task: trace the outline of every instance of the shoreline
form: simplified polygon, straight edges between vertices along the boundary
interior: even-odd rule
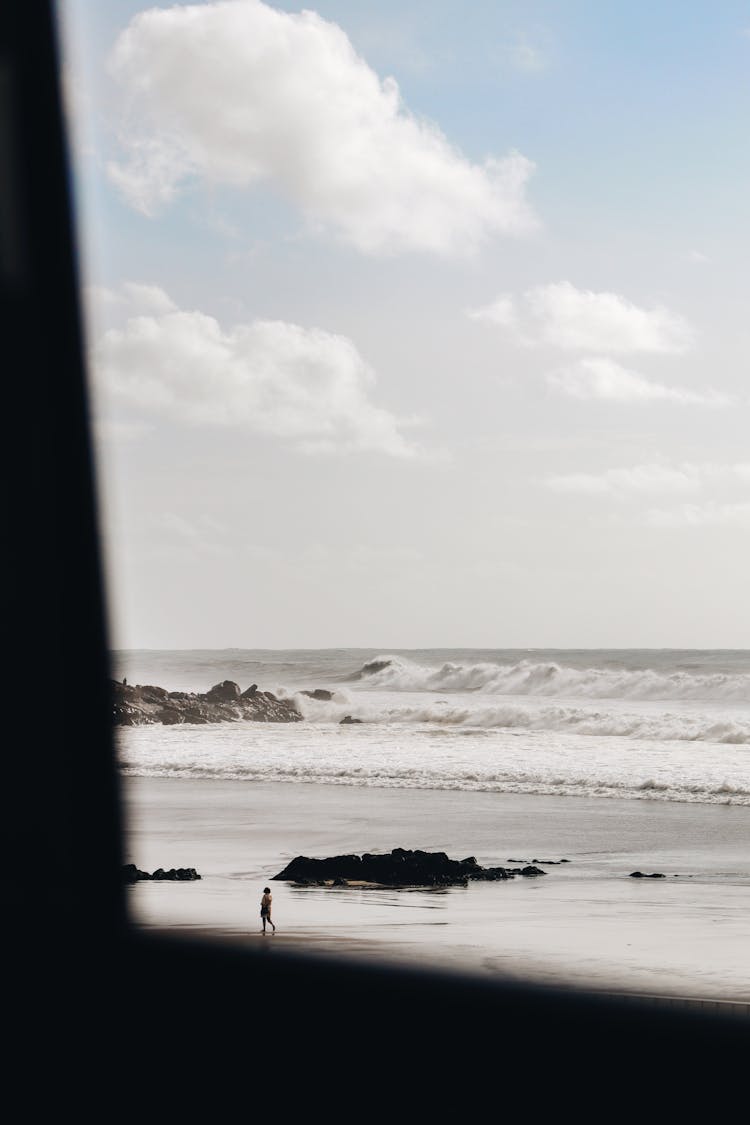
[[[301,887],[274,881],[274,914],[277,948],[445,968],[587,990],[750,1003],[749,810],[745,807],[447,791],[379,789],[317,785],[129,777],[123,787],[126,810],[126,859],[149,871],[157,867],[196,867],[203,879],[189,884],[138,883],[128,891],[132,916],[137,926],[257,945],[259,889],[297,855],[323,856],[406,847],[446,852],[452,859],[474,854],[482,866],[505,865],[510,858],[570,859],[568,864],[548,867],[544,878],[473,884],[469,888],[423,889]],[[630,879],[633,870],[665,872],[665,879]]]
[[[649,787],[626,793],[601,792],[593,793],[568,793],[555,789],[524,789],[479,787],[475,788],[463,787],[459,788],[435,781],[416,784],[397,784],[370,778],[365,785],[356,779],[340,778],[336,779],[298,776],[280,777],[232,776],[195,772],[188,775],[184,773],[144,773],[133,767],[117,762],[121,787],[125,788],[132,780],[180,782],[207,784],[272,785],[343,789],[365,789],[369,791],[393,792],[463,794],[497,797],[515,797],[567,801],[645,803],[659,806],[710,807],[714,808],[735,807],[750,811],[750,802],[733,800],[731,793],[719,800],[706,801],[657,795]]]

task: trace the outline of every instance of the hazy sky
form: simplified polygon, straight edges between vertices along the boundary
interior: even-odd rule
[[[71,117],[114,642],[117,647],[425,647],[429,646],[750,647],[750,2],[618,2],[322,2],[310,9],[245,0],[147,9],[129,0],[64,0],[65,88]]]

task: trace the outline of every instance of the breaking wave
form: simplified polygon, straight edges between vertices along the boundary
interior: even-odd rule
[[[513,664],[479,663],[475,664],[445,663],[437,669],[421,665],[399,656],[383,655],[365,665],[350,678],[364,686],[390,691],[477,692],[499,695],[521,695],[592,699],[683,700],[750,703],[750,675],[738,673],[699,674],[680,671],[665,673],[649,669],[633,670],[590,667],[579,669],[552,662],[538,662],[523,660]]]
[[[353,699],[320,703],[305,697],[295,696],[297,706],[308,720],[327,723],[339,723],[345,716],[370,724],[428,724],[442,727],[488,730],[565,731],[585,736],[630,738],[664,741],[689,741],[739,745],[750,744],[750,720],[722,718],[697,714],[608,712],[560,705],[529,707],[515,704],[457,705],[444,701],[432,701],[421,706],[392,707],[370,701],[364,694]]]
[[[712,783],[705,780],[687,783],[677,778],[660,781],[650,777],[641,780],[578,774],[558,775],[521,769],[453,768],[434,768],[428,771],[421,767],[381,763],[367,767],[346,765],[336,761],[284,763],[277,759],[230,761],[187,760],[180,758],[144,759],[135,754],[122,756],[122,773],[130,776],[260,782],[284,782],[382,788],[517,793],[717,804],[750,805],[750,789],[726,782]]]

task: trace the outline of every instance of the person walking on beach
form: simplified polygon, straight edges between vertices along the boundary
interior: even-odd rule
[[[265,886],[260,906],[260,913],[263,929],[265,935],[267,921],[271,926],[274,934],[276,928],[271,918],[272,895],[269,888]]]

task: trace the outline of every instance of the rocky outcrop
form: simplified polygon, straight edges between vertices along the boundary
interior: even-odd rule
[[[318,701],[323,701],[327,702],[332,700],[334,694],[330,690],[317,688],[313,690],[304,690],[299,693],[303,695]]]
[[[350,715],[346,715],[340,720],[339,725],[358,725],[362,724],[362,719],[355,718]]]
[[[397,848],[386,854],[345,855],[319,859],[297,856],[284,870],[271,878],[278,880],[292,881],[299,885],[333,886],[360,885],[373,885],[393,887],[436,886],[465,886],[470,881],[502,881],[518,875],[527,877],[545,875],[544,871],[531,865],[521,868],[509,869],[501,867],[482,868],[473,856],[462,860],[452,860],[443,852],[429,852]]]
[[[115,725],[175,724],[201,724],[245,720],[260,722],[295,722],[303,719],[291,700],[279,699],[270,692],[258,690],[255,684],[243,694],[238,684],[227,680],[214,686],[206,693],[171,692],[161,687],[149,685],[130,686],[123,682],[112,681],[113,720]]]
[[[189,881],[200,880],[201,876],[192,868],[184,868],[164,870],[160,868],[151,874],[138,869],[135,864],[123,865],[122,872],[123,883],[131,884],[142,881]]]
[[[630,874],[630,877],[635,878],[665,878],[665,874],[656,872],[656,873],[647,874],[640,871],[635,871]]]

